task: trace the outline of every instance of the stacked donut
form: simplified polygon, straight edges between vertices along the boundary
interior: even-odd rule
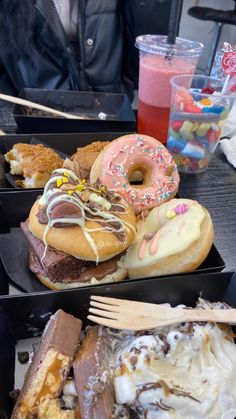
[[[142,278],[159,275],[190,271],[197,268],[204,260],[208,254],[213,242],[214,232],[211,218],[207,210],[195,201],[184,199],[173,199],[178,191],[179,179],[177,168],[172,157],[166,148],[155,139],[145,135],[130,134],[119,138],[112,142],[101,151],[92,166],[89,179],[94,183],[98,179],[109,188],[114,190],[122,196],[130,205],[138,217],[136,238],[129,247],[124,260],[124,264],[127,269],[129,278]],[[138,174],[141,181],[137,184],[131,180],[136,179]]]
[[[74,166],[60,169],[54,172],[45,188],[43,197],[34,204],[27,222],[21,225],[30,244],[30,267],[44,284],[54,289],[108,282],[120,281],[126,278],[141,278],[190,271],[197,268],[205,259],[211,247],[214,235],[212,222],[209,213],[198,202],[185,199],[175,199],[179,184],[179,176],[176,165],[171,155],[165,147],[155,139],[145,135],[131,134],[119,138],[108,144],[92,144],[86,147],[86,153],[90,153],[87,159],[89,166],[88,170],[83,166],[83,170],[89,179],[79,179],[81,169],[78,157],[74,156]]]

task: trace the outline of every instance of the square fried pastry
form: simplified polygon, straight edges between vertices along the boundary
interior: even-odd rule
[[[49,401],[57,399],[65,382],[73,361],[74,355],[79,341],[82,324],[82,321],[70,315],[59,309],[50,319],[41,338],[38,348],[35,353],[29,368],[26,374],[24,384],[14,409],[11,419],[23,419],[42,417],[53,418],[49,414],[50,411],[61,411],[58,402],[49,403]],[[47,416],[42,416],[42,411],[48,412]],[[72,415],[67,417],[71,419]]]
[[[23,171],[24,165],[30,163],[45,150],[45,148],[42,144],[32,145],[33,144],[18,143],[13,146],[13,148],[4,155],[5,159],[10,165],[10,173],[13,175],[23,175]]]

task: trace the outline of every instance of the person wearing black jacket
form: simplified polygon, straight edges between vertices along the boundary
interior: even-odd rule
[[[0,91],[6,93],[15,95],[24,87],[51,89],[114,92],[125,92],[132,96],[133,89],[137,86],[138,70],[138,52],[134,46],[135,37],[140,34],[151,33],[165,34],[167,30],[171,0],[0,0]]]

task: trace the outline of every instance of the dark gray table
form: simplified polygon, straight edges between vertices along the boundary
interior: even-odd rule
[[[215,229],[215,243],[223,258],[226,264],[226,270],[232,270],[236,271],[236,171],[227,161],[219,147],[207,171],[198,175],[189,175],[181,174],[180,193],[181,197],[196,199],[209,210],[213,220]]]
[[[227,271],[236,271],[236,171],[227,161],[219,147],[208,169],[205,173],[197,175],[189,175],[181,174],[180,193],[181,197],[196,199],[208,209],[213,219],[215,230],[215,243],[225,262]],[[0,128],[7,133],[14,133],[17,129],[11,114],[11,105],[4,105],[0,102]]]

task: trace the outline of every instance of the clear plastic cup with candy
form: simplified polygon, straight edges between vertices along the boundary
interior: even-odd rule
[[[167,147],[173,156],[178,166],[179,171],[189,173],[199,173],[206,170],[220,139],[223,125],[236,97],[235,92],[228,92],[222,95],[223,81],[204,76],[196,76],[184,75],[182,76],[176,76],[171,79],[172,91],[171,107]]]

